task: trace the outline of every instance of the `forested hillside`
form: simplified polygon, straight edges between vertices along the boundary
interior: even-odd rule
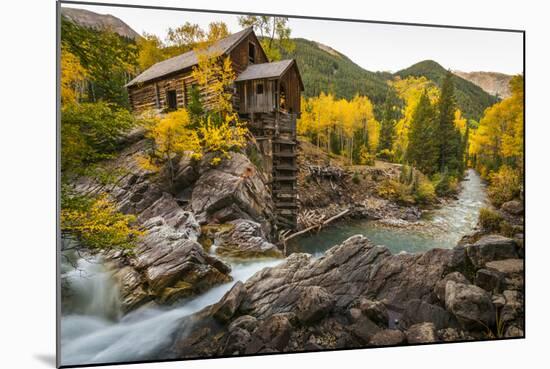
[[[478,120],[480,119],[485,109],[489,107],[498,101],[496,97],[489,94],[478,86],[460,77],[454,75],[453,81],[456,89],[455,96],[458,106],[466,118]],[[441,88],[447,72],[441,65],[434,61],[430,60],[426,60],[415,64],[403,70],[397,72],[395,75],[402,78],[411,77],[419,77],[423,76],[434,82]]]
[[[62,66],[67,80],[72,80],[69,87],[79,87],[72,89],[67,87],[67,91],[75,90],[79,101],[88,102],[108,101],[123,107],[128,107],[128,98],[126,89],[124,85],[139,71],[138,56],[140,52],[134,39],[121,36],[113,31],[80,26],[64,16],[61,22],[62,41],[61,45],[62,55]],[[76,72],[80,67],[81,73]]]
[[[386,96],[388,88],[385,74],[368,71],[360,67],[346,56],[329,47],[313,41],[298,38],[293,40],[296,46],[292,52],[283,52],[282,58],[296,58],[305,86],[305,97],[317,96],[322,92],[333,95],[338,98],[352,99],[356,94],[367,96],[376,104],[382,103]]]

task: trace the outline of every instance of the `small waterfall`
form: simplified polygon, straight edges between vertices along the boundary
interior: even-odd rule
[[[62,275],[66,288],[64,290],[64,313],[73,314],[82,314],[99,318],[115,320],[120,316],[120,308],[119,291],[113,280],[112,272],[106,268],[101,257],[97,256],[90,256],[82,258],[76,260],[75,265]],[[67,270],[67,265],[63,268]]]

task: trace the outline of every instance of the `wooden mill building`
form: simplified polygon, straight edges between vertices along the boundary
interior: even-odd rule
[[[305,89],[295,60],[284,60],[270,63],[252,28],[248,28],[220,40],[211,45],[205,52],[230,58],[236,77],[233,88],[233,104],[241,119],[245,121],[258,142],[262,151],[265,169],[270,176],[269,180],[277,216],[278,228],[296,228],[297,198],[296,121],[300,113],[301,92]],[[128,83],[127,87],[131,106],[135,112],[150,110],[159,112],[174,110],[186,107],[190,100],[190,92],[196,83],[192,75],[193,67],[199,63],[195,51],[190,51],[180,55],[155,64]],[[201,100],[208,106],[208,91],[201,91]]]

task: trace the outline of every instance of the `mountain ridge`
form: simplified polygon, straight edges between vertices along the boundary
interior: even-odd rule
[[[497,102],[498,98],[489,94],[477,85],[453,73],[453,79],[455,87],[455,96],[457,103],[465,117],[472,119],[479,120],[483,114],[485,109]],[[399,71],[393,74],[402,78],[423,76],[433,81],[440,88],[448,71],[434,60],[425,60],[414,64],[409,67]]]
[[[347,56],[332,47],[319,42],[302,38],[292,38],[296,46],[292,52],[281,51],[283,58],[292,58],[296,59],[305,84],[305,97],[316,96],[322,92],[334,94],[338,98],[352,99],[357,94],[368,96],[376,104],[382,104],[389,88],[383,73],[373,72],[362,68]]]

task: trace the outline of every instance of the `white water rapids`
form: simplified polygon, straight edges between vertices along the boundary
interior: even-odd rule
[[[70,286],[71,299],[75,301],[71,308],[72,313],[63,314],[61,322],[61,365],[68,365],[148,360],[157,352],[171,343],[171,335],[177,327],[180,319],[216,302],[239,280],[244,282],[256,272],[266,267],[276,265],[283,260],[262,259],[246,263],[236,263],[232,265],[233,282],[218,286],[197,297],[167,308],[142,308],[121,317],[118,302],[118,292],[111,276],[111,272],[104,267],[100,260],[96,259],[89,261],[80,258],[77,268],[66,273]]]

